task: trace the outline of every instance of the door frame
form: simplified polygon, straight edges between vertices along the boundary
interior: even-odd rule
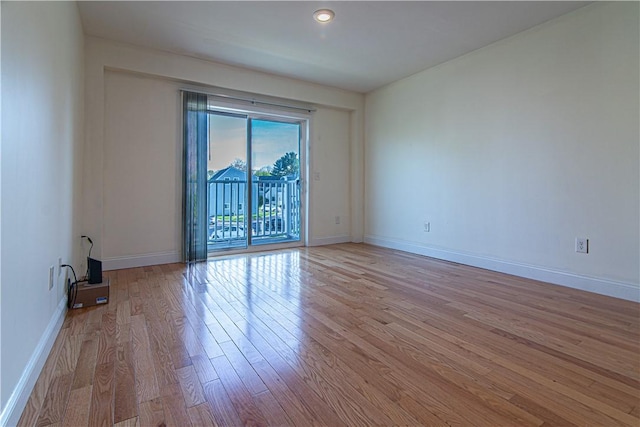
[[[277,243],[268,243],[255,245],[251,245],[251,236],[247,237],[246,247],[214,250],[208,250],[208,257],[212,257],[245,253],[249,253],[306,246],[308,242],[308,223],[307,219],[309,198],[309,144],[311,111],[305,111],[278,106],[268,106],[253,105],[249,107],[244,103],[209,98],[207,111],[211,114],[221,113],[246,117],[247,121],[247,181],[245,199],[245,212],[252,212],[251,199],[252,186],[250,173],[251,169],[251,146],[249,142],[251,137],[251,119],[291,123],[297,123],[300,127],[299,143],[300,183],[300,240]],[[250,225],[245,230],[251,230]]]

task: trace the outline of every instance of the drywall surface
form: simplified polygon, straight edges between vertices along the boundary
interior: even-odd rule
[[[312,118],[310,152],[310,171],[309,175],[310,193],[310,207],[309,211],[311,240],[310,244],[314,245],[319,244],[351,241],[350,234],[351,211],[350,200],[351,189],[349,185],[350,179],[350,146],[349,142],[350,128],[350,111],[322,108],[315,112]]]
[[[176,83],[119,72],[105,72],[104,183],[103,213],[104,217],[103,254],[104,259],[130,256],[156,254],[173,254],[179,261],[181,244],[181,164],[182,156],[180,124],[181,111],[179,88]]]
[[[182,143],[180,89],[216,87],[253,92],[259,95],[275,96],[313,104],[317,110],[311,116],[309,172],[320,171],[321,179],[310,184],[310,244],[322,244],[340,241],[361,241],[363,233],[362,197],[362,139],[363,95],[172,54],[123,45],[99,39],[86,38],[87,96],[87,134],[85,150],[84,193],[87,202],[84,207],[84,232],[94,237],[96,255],[104,260],[106,269],[179,261],[181,256],[182,170]],[[340,216],[340,224],[335,224],[335,216]]]
[[[28,388],[28,375],[37,377],[41,365],[39,360],[48,355],[47,343],[59,332],[54,326],[62,319],[63,311],[65,271],[58,275],[58,257],[68,264],[74,260],[74,238],[78,231],[77,222],[80,162],[84,121],[83,35],[76,4],[69,2],[54,3],[42,2],[2,2],[2,106],[1,227],[2,279],[1,283],[2,353],[0,397],[3,412],[9,404],[16,405],[17,416],[21,412],[19,394],[27,390],[17,390],[18,386]],[[54,289],[48,290],[50,266],[54,266]]]
[[[367,94],[365,104],[365,241],[558,282],[626,298],[638,299],[640,246],[639,225],[639,56],[638,3],[617,2],[591,5],[520,34]],[[575,253],[575,237],[589,238],[589,254]],[[430,223],[430,232],[425,232],[424,222]]]

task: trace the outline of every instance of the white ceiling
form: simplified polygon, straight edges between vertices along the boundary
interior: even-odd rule
[[[153,1],[78,2],[85,34],[157,49],[174,52],[360,92],[367,92],[520,32],[590,3],[573,1],[508,1],[486,2],[446,1],[347,1],[331,2],[310,0],[304,1]],[[327,24],[316,23],[312,18],[313,11],[325,7],[333,9],[336,14],[335,20]]]

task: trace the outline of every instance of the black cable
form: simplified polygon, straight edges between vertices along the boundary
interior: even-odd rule
[[[89,236],[83,235],[82,234],[81,238],[86,238],[91,245],[88,254],[88,258],[92,257],[91,256],[91,252],[94,245],[92,240]],[[87,268],[84,281],[88,281],[89,273],[89,262],[87,262]]]
[[[74,282],[69,285],[67,291],[67,295],[68,299],[67,302],[67,306],[70,310],[75,305],[75,301],[77,297],[78,287],[78,283],[77,277],[75,271],[71,265],[66,264],[62,264],[61,267],[67,267],[71,269],[74,277]]]

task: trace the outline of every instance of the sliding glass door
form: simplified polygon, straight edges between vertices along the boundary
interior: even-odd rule
[[[209,228],[208,233],[208,251],[214,251],[246,248],[253,245],[275,244],[301,241],[302,208],[301,187],[301,144],[304,126],[302,121],[263,117],[217,111],[209,111],[209,126],[207,187]]]
[[[247,196],[247,116],[218,113],[209,115],[208,167],[207,174],[208,216],[209,220],[208,237],[208,250],[242,248],[247,247],[247,235],[246,231],[248,220],[246,216]]]

